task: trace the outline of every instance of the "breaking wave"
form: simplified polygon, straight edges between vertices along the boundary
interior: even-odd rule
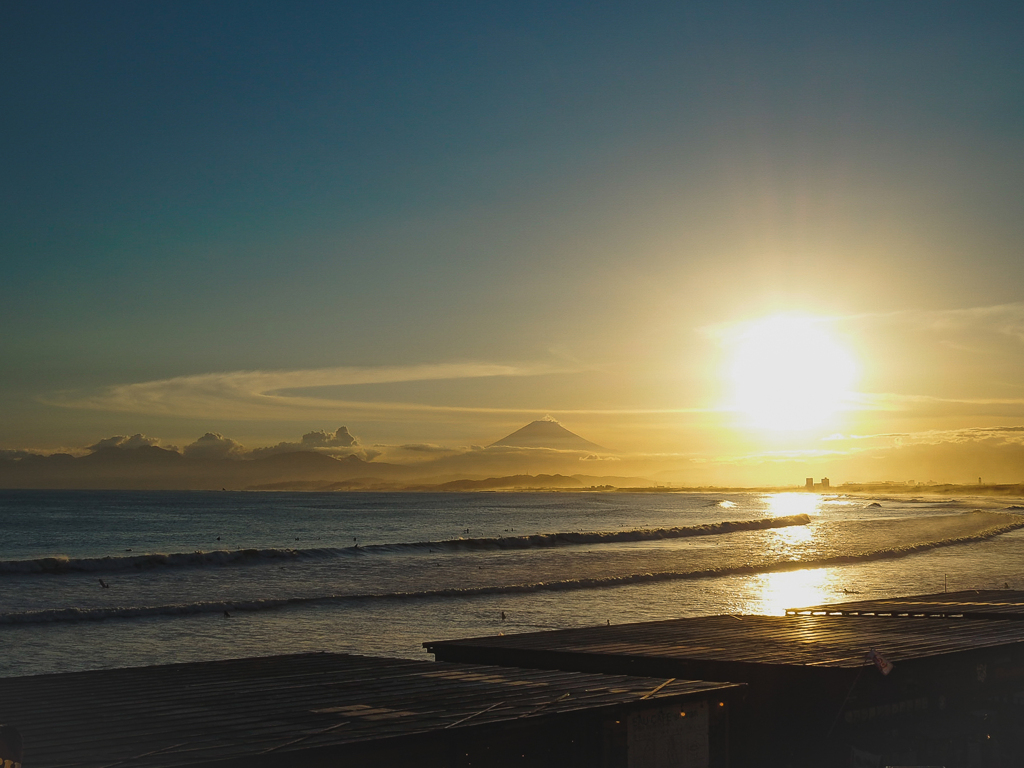
[[[436,598],[469,598],[486,595],[514,594],[608,588],[626,585],[689,579],[698,579],[780,572],[835,566],[898,558],[938,548],[980,541],[1024,527],[1024,517],[1014,516],[1004,524],[976,533],[923,543],[879,549],[852,555],[840,555],[791,560],[776,560],[687,571],[667,571],[632,573],[602,577],[459,588],[454,587],[403,592],[334,594],[235,601],[213,601],[163,605],[84,608],[57,608],[0,614],[0,625],[82,622],[153,617],[169,617],[213,613],[274,610],[295,606],[322,603],[409,600]]]
[[[257,564],[269,561],[361,556],[379,554],[493,551],[650,541],[723,534],[809,524],[810,518],[805,514],[741,521],[726,521],[693,526],[606,532],[567,532],[518,536],[471,538],[410,543],[381,544],[338,548],[312,548],[308,549],[276,548],[204,551],[168,554],[158,553],[90,558],[70,558],[58,556],[26,560],[0,561],[0,574],[58,574],[76,572],[103,573],[164,568],[181,568]]]
[[[261,549],[221,550],[171,554],[155,553],[126,556],[108,556],[93,558],[72,558],[57,556],[26,560],[0,561],[0,574],[58,574],[74,572],[88,572],[101,573],[149,569],[162,567],[171,568],[226,565],[265,562],[270,560],[324,557],[343,551],[329,548],[311,549],[304,550],[268,548]]]

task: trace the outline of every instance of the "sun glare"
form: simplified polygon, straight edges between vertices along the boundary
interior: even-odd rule
[[[856,366],[850,353],[824,326],[824,321],[804,316],[774,316],[749,324],[735,339],[730,376],[733,394],[733,408],[747,416],[750,425],[768,429],[789,431],[809,429],[827,425],[843,407],[847,395],[854,382]]]
[[[820,568],[816,569],[764,574],[760,579],[762,605],[759,610],[768,615],[784,615],[787,609],[819,604],[833,599],[828,569]]]

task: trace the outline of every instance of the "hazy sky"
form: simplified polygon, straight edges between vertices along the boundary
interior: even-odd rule
[[[487,444],[545,414],[626,458],[652,454],[694,480],[762,482],[777,459],[780,479],[828,470],[839,480],[977,478],[1024,481],[1024,384],[1024,6],[1007,2],[514,2],[418,3],[228,2],[12,2],[0,6],[1,160],[0,448],[53,451],[140,432],[180,446],[211,430],[256,447],[342,426],[394,459],[408,443],[453,448]],[[813,425],[782,429],[737,406],[738,351],[758,321],[784,313],[820,335],[811,360],[841,354],[849,364],[841,401]],[[794,365],[784,354],[768,354],[759,365]]]

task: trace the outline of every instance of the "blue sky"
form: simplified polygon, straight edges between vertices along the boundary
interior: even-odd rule
[[[0,9],[3,156],[0,306],[0,448],[67,449],[138,431],[181,446],[210,429],[258,446],[345,424],[367,444],[435,443],[453,448],[489,442],[546,413],[603,446],[724,463],[772,450],[819,451],[824,436],[931,435],[934,444],[973,428],[1023,425],[1019,318],[1024,301],[1024,203],[1024,12],[1014,3],[543,3],[353,4],[254,2],[11,2]],[[766,435],[743,427],[727,404],[725,329],[781,312],[796,312],[828,324],[860,361],[858,409],[813,434]],[[235,393],[246,371],[306,400],[270,403],[255,390],[204,407],[201,380]],[[979,414],[979,401],[1001,402]]]

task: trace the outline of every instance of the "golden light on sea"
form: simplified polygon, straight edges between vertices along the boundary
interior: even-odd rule
[[[824,602],[832,591],[827,569],[814,569],[789,571],[763,574],[759,579],[761,606],[759,610],[770,615],[781,615],[788,608]],[[813,540],[815,529],[815,520],[820,514],[821,495],[815,493],[791,492],[771,494],[765,497],[766,513],[772,517],[784,517],[805,514],[812,518],[809,524],[788,526],[768,531],[772,548],[785,558],[787,554],[796,560],[802,547]]]
[[[796,492],[779,493],[769,494],[764,497],[767,506],[766,511],[770,517],[780,517],[791,516],[801,514],[818,515],[822,496],[816,493]]]
[[[761,603],[757,611],[769,615],[783,615],[787,609],[819,604],[830,601],[834,592],[829,570],[825,568],[780,572],[763,574],[759,579]]]

